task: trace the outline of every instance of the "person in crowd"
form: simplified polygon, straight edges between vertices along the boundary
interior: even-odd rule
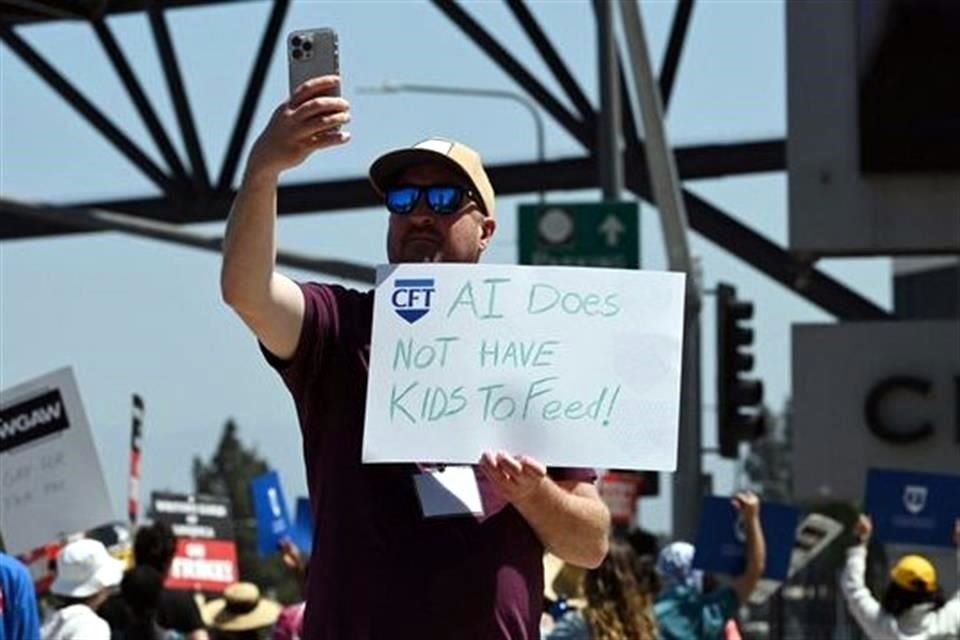
[[[14,557],[0,551],[0,640],[39,640],[39,615],[34,586],[27,568]]]
[[[586,572],[584,579],[584,591],[586,598],[586,605],[583,609],[567,613],[556,623],[547,640],[654,640],[658,638],[656,624],[653,613],[653,600],[657,592],[657,576],[648,566],[645,570],[630,544],[619,540],[612,540],[607,556],[599,567]]]
[[[121,562],[110,556],[102,542],[90,539],[79,539],[64,546],[57,556],[55,578],[51,586],[51,592],[58,600],[58,608],[44,623],[41,629],[42,640],[110,640],[111,632],[108,623],[97,614],[97,609],[106,601],[111,591],[119,585],[123,574],[123,566]]]
[[[188,640],[208,640],[208,634],[198,607],[191,593],[187,591],[165,589],[161,592],[157,610],[157,622],[160,627],[180,632]],[[170,525],[162,522],[156,522],[139,528],[134,539],[133,552],[135,566],[150,566],[165,577],[168,573],[172,564],[176,549],[176,538]],[[133,614],[121,594],[117,594],[108,600],[102,609],[102,614],[114,631],[121,631],[129,627]]]
[[[759,516],[760,502],[757,496],[750,492],[739,492],[731,500],[742,516],[746,536],[745,563],[744,573],[733,579],[730,586],[723,586],[705,594],[702,589],[702,573],[692,568],[695,547],[687,542],[673,542],[661,551],[655,566],[662,582],[661,591],[656,600],[654,609],[662,640],[718,640],[723,638],[728,621],[734,617],[740,605],[746,603],[763,573],[766,560],[766,547]]]
[[[225,588],[223,597],[210,601],[204,605],[203,614],[214,634],[213,640],[267,640],[271,630],[277,620],[281,610],[281,605],[275,601],[261,597],[260,590],[255,584],[247,582],[238,582]]]
[[[272,640],[300,640],[303,636],[303,621],[305,604],[303,600],[282,608],[273,631]],[[284,538],[279,544],[282,562],[285,567],[294,574],[301,591],[301,597],[305,590],[308,565],[301,551],[294,541],[289,538]]]
[[[528,456],[486,451],[473,471],[484,508],[481,516],[423,517],[413,477],[442,470],[416,464],[362,464],[361,459],[374,293],[325,284],[296,282],[276,271],[276,204],[278,177],[317,151],[348,142],[349,103],[329,94],[340,84],[337,76],[306,80],[276,111],[250,152],[244,176],[228,220],[221,277],[221,296],[258,338],[267,362],[276,369],[292,394],[298,413],[313,519],[320,526],[310,558],[304,626],[305,636],[312,640],[399,637],[514,639],[537,638],[542,610],[542,553],[545,546],[567,562],[596,568],[604,558],[611,518],[594,485],[596,473],[588,469],[549,469]],[[390,262],[477,262],[493,238],[496,227],[494,190],[477,152],[460,142],[435,138],[378,157],[369,170],[373,189],[388,209],[387,252]]]
[[[112,640],[182,640],[184,635],[174,630],[163,629],[158,622],[158,612],[163,586],[163,575],[153,567],[145,564],[135,566],[126,572],[121,582],[121,594],[131,612],[131,622],[127,629],[121,632],[114,632]]]
[[[878,603],[865,584],[864,577],[868,544],[873,530],[872,520],[868,516],[861,514],[854,526],[853,534],[858,543],[848,549],[845,566],[840,579],[840,586],[850,612],[870,640],[956,640],[960,635],[960,590],[947,602],[939,584],[934,566],[923,556],[912,554],[901,557],[892,568],[882,600]],[[960,573],[960,519],[954,525],[954,541],[958,549],[958,573]]]

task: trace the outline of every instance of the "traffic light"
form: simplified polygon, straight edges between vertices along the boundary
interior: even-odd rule
[[[742,377],[753,369],[754,361],[753,355],[745,350],[754,343],[753,329],[744,325],[753,317],[753,303],[737,300],[735,287],[721,283],[717,286],[716,303],[717,359],[717,429],[720,453],[724,458],[737,458],[739,442],[756,439],[764,433],[764,421],[762,409],[763,395],[763,386],[760,380]]]

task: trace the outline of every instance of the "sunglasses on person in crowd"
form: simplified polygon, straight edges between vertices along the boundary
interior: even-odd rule
[[[459,212],[464,196],[474,198],[474,193],[469,189],[456,185],[431,185],[427,186],[409,185],[396,185],[385,189],[385,206],[393,214],[404,215],[412,213],[420,200],[424,195],[429,210],[438,215],[447,215]]]

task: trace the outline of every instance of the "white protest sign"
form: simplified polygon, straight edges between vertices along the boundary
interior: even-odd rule
[[[8,552],[16,556],[65,535],[85,530],[114,520],[114,513],[72,369],[63,368],[0,392],[0,527]]]
[[[528,454],[550,466],[675,470],[679,411],[684,289],[685,275],[678,273],[586,268],[456,264],[404,264],[378,268],[362,461],[476,463],[485,449]]]
[[[843,525],[839,522],[821,514],[811,513],[798,525],[796,537],[792,551],[787,577],[788,581],[796,574],[806,566],[843,532]],[[761,579],[749,597],[750,604],[763,605],[784,583],[780,581],[769,579]]]

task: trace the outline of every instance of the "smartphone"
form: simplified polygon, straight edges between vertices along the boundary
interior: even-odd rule
[[[337,32],[330,28],[318,28],[293,31],[287,36],[287,45],[289,76],[289,88],[291,95],[299,85],[310,78],[332,74],[339,75],[339,53]],[[340,96],[340,91],[338,87],[328,95]]]

